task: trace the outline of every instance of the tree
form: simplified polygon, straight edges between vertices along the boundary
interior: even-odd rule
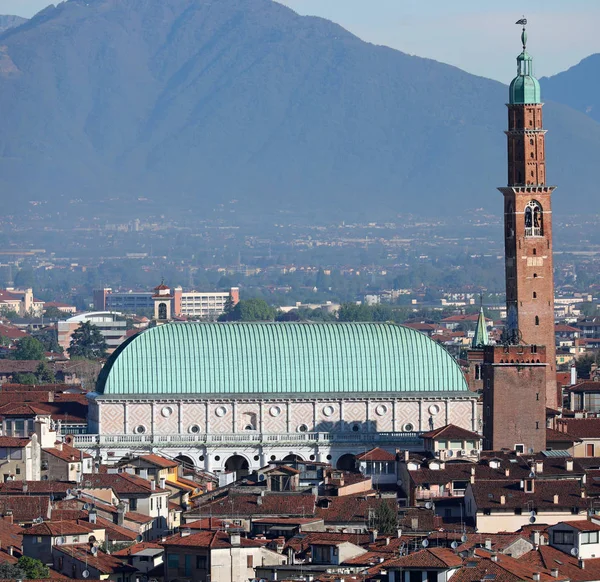
[[[276,315],[276,310],[270,306],[262,299],[253,298],[247,300],[239,301],[234,308],[229,314],[224,314],[219,317],[219,321],[273,321]]]
[[[45,359],[45,349],[43,344],[35,338],[31,336],[27,336],[16,341],[16,349],[13,355],[13,359],[20,360],[40,360]]]
[[[374,513],[373,520],[373,528],[379,532],[386,535],[394,534],[397,532],[398,524],[398,518],[395,506],[387,500],[381,500]]]
[[[30,335],[42,343],[46,352],[63,353],[63,349],[58,342],[58,337],[56,328],[45,328],[45,329],[33,331]]]
[[[52,384],[56,382],[56,380],[53,372],[45,361],[41,361],[37,367],[35,373],[39,384]]]
[[[227,316],[231,314],[235,307],[232,296],[230,294],[225,302],[224,307],[224,309],[223,314]]]
[[[20,316],[17,312],[13,310],[12,310],[2,312],[3,316],[10,321],[17,320]]]
[[[67,314],[62,311],[58,308],[54,306],[49,306],[44,311],[44,317],[48,319],[65,319],[68,317]]]
[[[49,568],[39,560],[26,556],[21,556],[17,563],[18,568],[24,572],[27,579],[37,580],[49,578]]]
[[[12,382],[15,384],[30,385],[34,385],[38,384],[38,380],[36,375],[32,373],[24,373],[20,372],[22,373],[17,373],[13,374],[12,378]]]
[[[104,358],[107,354],[108,347],[105,340],[98,327],[87,321],[83,321],[80,325],[73,333],[71,339],[70,346],[67,350],[70,357],[78,357],[90,359]]]
[[[588,379],[590,376],[591,367],[595,362],[595,357],[591,354],[585,354],[575,360],[575,364],[577,372],[577,377],[581,379]]]
[[[5,563],[0,563],[0,579],[13,580],[21,579],[25,579],[27,575],[25,571],[20,568],[16,565]]]

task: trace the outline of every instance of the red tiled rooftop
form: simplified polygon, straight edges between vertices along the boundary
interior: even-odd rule
[[[149,454],[138,457],[142,460],[161,468],[174,468],[179,467],[180,463],[155,454]]]
[[[396,455],[377,447],[375,448],[360,454],[356,455],[356,461],[396,461]]]

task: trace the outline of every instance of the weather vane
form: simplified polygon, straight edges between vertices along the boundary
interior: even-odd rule
[[[521,25],[523,27],[521,36],[523,47],[524,52],[526,48],[527,37],[526,30],[525,28],[527,24],[527,19],[524,17],[520,19],[514,24]]]

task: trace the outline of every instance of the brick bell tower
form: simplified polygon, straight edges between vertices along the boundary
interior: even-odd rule
[[[524,25],[521,36],[523,51],[517,58],[517,75],[510,85],[508,109],[508,187],[498,188],[504,196],[505,258],[507,315],[507,327],[506,334],[511,344],[523,344],[545,346],[546,360],[546,406],[557,409],[559,405],[557,393],[554,318],[554,302],[551,195],[555,187],[546,185],[545,136],[542,121],[542,106],[539,83],[533,75],[533,60],[526,50],[527,37],[524,19],[517,23]]]

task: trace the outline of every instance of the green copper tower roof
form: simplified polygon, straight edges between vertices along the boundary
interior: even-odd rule
[[[487,329],[486,321],[482,305],[480,311],[475,332],[472,343],[472,348],[481,348],[489,344],[489,338]]]
[[[127,340],[110,356],[97,381],[96,392],[105,396],[134,395],[138,396],[179,395],[213,396],[254,394],[273,397],[284,394],[310,395],[317,394],[334,395],[358,393],[390,393],[457,392],[468,391],[462,370],[446,350],[425,335],[407,327],[383,323],[171,323],[149,329]]]
[[[541,94],[539,82],[533,75],[533,59],[526,50],[527,36],[524,25],[521,36],[523,51],[517,58],[517,75],[510,84],[509,91],[509,104],[537,104],[541,103]]]

